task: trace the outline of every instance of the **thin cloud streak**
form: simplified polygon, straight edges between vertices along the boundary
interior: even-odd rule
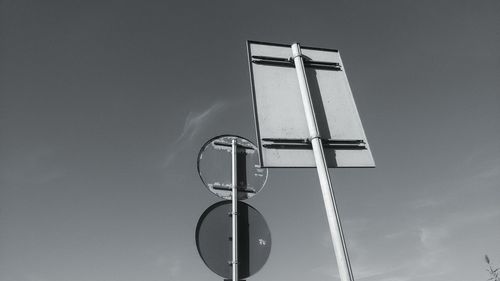
[[[177,280],[178,277],[180,272],[181,272],[181,264],[180,260],[174,260],[169,266],[168,268],[169,276],[175,280]]]
[[[7,183],[16,183],[17,185],[32,184],[39,185],[46,184],[61,178],[66,175],[64,168],[56,164],[56,150],[50,147],[42,147],[36,149],[17,152],[18,155],[15,158],[9,159],[9,165],[0,164],[0,178]]]
[[[164,163],[164,166],[167,167],[171,165],[179,153],[180,151],[184,150],[188,143],[192,142],[194,138],[200,131],[208,122],[212,117],[218,113],[227,106],[227,102],[221,101],[217,101],[206,109],[200,112],[190,112],[187,116],[181,133],[177,139],[170,145],[167,151],[167,157]]]
[[[207,121],[210,116],[216,113],[225,107],[226,103],[222,101],[217,101],[204,111],[197,113],[193,112],[189,112],[184,125],[182,133],[180,134],[178,138],[175,142],[176,144],[182,141],[192,141],[194,137],[199,131]]]
[[[396,243],[382,240],[390,240],[398,239],[399,243],[404,240],[408,247],[409,253],[406,257],[406,261],[395,264],[377,261],[376,257],[377,253],[363,245],[357,243],[360,235],[370,230],[373,226],[370,221],[359,219],[346,221],[350,231],[351,237],[347,243],[352,256],[354,273],[357,280],[369,281],[390,280],[406,281],[439,280],[452,272],[457,266],[450,257],[453,253],[453,248],[446,242],[455,240],[457,234],[474,224],[483,224],[488,221],[496,220],[500,215],[500,211],[493,207],[489,207],[473,212],[464,210],[442,214],[437,222],[425,220],[408,224],[397,231],[390,232],[377,238],[373,236],[372,240],[381,239],[380,243]],[[443,200],[419,200],[410,204],[410,208],[421,208],[421,205],[430,206],[441,206],[449,203]],[[338,275],[335,269],[324,267],[314,268],[314,271],[337,279]],[[324,233],[322,242],[323,246],[330,242],[328,233]]]

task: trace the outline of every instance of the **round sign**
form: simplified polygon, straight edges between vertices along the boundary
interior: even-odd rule
[[[238,200],[244,200],[252,197],[263,188],[266,182],[268,173],[266,168],[260,168],[259,162],[258,149],[253,143],[241,137],[228,135],[222,135],[214,138],[205,143],[199,152],[197,164],[198,172],[202,181],[209,191],[218,196],[225,199],[231,199],[232,189],[232,141],[236,139],[237,147],[237,176]]]
[[[206,265],[215,273],[224,278],[232,278],[232,243],[231,239],[232,231],[232,220],[230,215],[232,207],[231,201],[221,201],[211,206],[203,213],[198,222],[196,229],[196,243],[199,254]],[[239,278],[246,278],[254,274],[262,268],[270,254],[271,244],[271,238],[270,231],[262,215],[255,209],[249,205],[242,202],[238,202],[238,268]]]

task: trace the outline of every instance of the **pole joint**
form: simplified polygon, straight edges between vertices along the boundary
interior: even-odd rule
[[[301,53],[293,55],[292,56],[289,60],[292,61],[296,60],[294,59],[298,57],[299,57],[303,59],[304,59],[308,58]]]
[[[312,140],[317,139],[318,139],[322,140],[321,136],[318,134],[319,135],[312,136],[309,138],[308,139],[309,142],[312,142]]]

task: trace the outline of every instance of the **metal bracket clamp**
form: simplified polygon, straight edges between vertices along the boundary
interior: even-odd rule
[[[212,187],[213,189],[217,190],[232,191],[232,189],[233,188],[224,186],[220,185],[217,185],[213,184]],[[255,194],[256,192],[256,190],[252,188],[237,188],[238,192],[249,193]]]
[[[321,140],[321,144],[325,149],[348,150],[364,150],[368,148],[365,141],[361,139],[345,139],[341,140],[337,139],[323,139],[318,136],[304,139],[300,138],[300,139],[271,138],[262,138],[263,143],[261,147],[272,149],[311,149],[313,140],[317,139]]]
[[[264,65],[268,65],[286,67],[295,67],[294,57],[301,57],[303,61],[304,67],[318,69],[332,70],[337,71],[341,71],[341,67],[340,63],[336,62],[320,61],[316,61],[312,60],[306,56],[302,55],[295,55],[297,56],[286,58],[279,57],[259,56],[252,56],[252,63]]]
[[[214,145],[219,146],[226,147],[230,147],[233,145],[231,144],[220,142],[214,142]],[[241,149],[252,150],[253,152],[254,148],[240,144],[238,144],[238,148]]]
[[[305,56],[301,53],[303,52],[298,52],[296,53],[292,51],[293,53],[291,59],[293,61],[298,57],[305,58]],[[298,42],[296,42],[292,44],[292,46],[295,45],[300,46],[300,43]]]
[[[312,136],[308,138],[307,139],[308,142],[310,143],[313,141],[311,140],[318,139],[322,140],[321,136],[318,134],[319,135]]]

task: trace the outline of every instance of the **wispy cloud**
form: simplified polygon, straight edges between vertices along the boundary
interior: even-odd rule
[[[156,266],[165,270],[166,270],[166,277],[167,275],[169,281],[174,281],[179,280],[180,275],[182,270],[183,270],[181,258],[179,256],[175,257],[172,255],[167,255],[161,254],[155,258],[154,262],[155,266]]]
[[[500,218],[500,209],[495,206],[485,206],[480,209],[465,209],[443,212],[441,208],[447,208],[449,201],[436,199],[437,200],[422,200],[409,205],[411,211],[415,212],[417,207],[432,209],[427,212],[420,212],[410,220],[399,224],[397,229],[392,228],[386,229],[380,226],[378,222],[360,219],[345,220],[348,238],[348,246],[356,280],[365,281],[380,281],[384,280],[405,281],[446,280],[448,276],[456,275],[456,271],[463,261],[463,257],[456,258],[456,242],[460,241],[470,247],[471,240],[464,241],[463,234],[465,230],[473,228],[478,225],[485,225]],[[337,279],[338,273],[335,267],[322,266],[314,269],[314,272]],[[324,233],[321,240],[321,244],[330,246],[331,240],[328,233]]]
[[[172,281],[178,279],[179,275],[179,274],[181,271],[181,264],[180,260],[175,260],[173,261],[167,265],[168,267],[168,273]]]
[[[378,280],[382,279],[386,281],[388,280],[399,281],[405,281],[409,278],[402,276],[389,276],[401,271],[401,267],[393,267],[395,266],[387,267],[376,267],[369,265],[371,266],[361,267],[356,269],[355,276],[356,280]]]
[[[57,165],[56,158],[57,154],[54,148],[47,147],[39,147],[39,148],[23,151],[17,151],[14,157],[6,158],[8,165],[0,164],[0,177],[4,182],[13,183],[17,185],[26,184],[46,184],[65,176],[64,168]]]
[[[192,142],[195,137],[200,131],[209,121],[212,117],[221,111],[227,106],[227,102],[221,101],[216,101],[207,108],[199,112],[195,112],[191,111],[186,117],[182,131],[179,136],[169,147],[167,151],[167,156],[165,161],[164,166],[170,166],[178,155],[180,151],[184,149],[188,143]]]
[[[416,264],[419,268],[434,269],[440,268],[441,269],[449,267],[442,264],[447,261],[444,259],[440,259],[440,257],[445,251],[442,241],[449,237],[449,227],[445,225],[440,226],[427,227],[422,227],[419,229],[420,249],[420,257]],[[426,272],[430,272],[427,269]]]
[[[422,222],[413,230],[417,232],[418,241],[416,249],[419,255],[414,256],[411,264],[407,268],[406,276],[411,280],[439,279],[456,269],[455,260],[450,255],[451,247],[448,241],[456,241],[457,237],[457,233],[461,233],[461,230],[469,228],[474,224],[480,223],[483,224],[490,220],[495,219],[500,216],[500,210],[490,208],[474,212],[468,211],[462,211],[445,214],[436,222]]]
[[[436,207],[441,205],[445,203],[445,199],[439,199],[439,200],[435,198],[427,198],[423,199],[420,199],[413,202],[410,204],[416,209],[427,208],[432,207]]]
[[[369,233],[372,226],[370,220],[361,218],[351,218],[344,221],[344,227],[350,231],[348,231],[349,237],[346,241],[350,255],[351,263],[353,267],[353,271],[356,280],[383,280],[404,281],[409,280],[406,278],[397,274],[402,270],[402,266],[393,264],[387,265],[377,261],[375,257],[378,253],[372,252],[365,247],[367,246],[360,243],[360,239],[364,234]],[[336,266],[330,265],[324,265],[314,268],[312,271],[328,277],[329,279],[340,280],[338,271]],[[332,242],[330,232],[324,232],[321,236],[321,244],[325,247],[331,247]]]
[[[38,275],[40,274],[26,274],[25,278],[27,278],[24,280],[31,281],[47,281],[49,280],[42,277]]]
[[[464,173],[464,177],[459,180],[465,181],[470,184],[474,184],[475,187],[497,187],[498,180],[500,177],[500,151],[496,146],[493,150],[485,147],[480,147],[475,153],[471,153],[471,155],[464,160],[464,169],[470,172]]]
[[[223,109],[226,103],[222,101],[217,101],[209,107],[201,112],[190,112],[186,118],[182,133],[179,136],[175,142],[176,143],[183,141],[191,141],[200,129],[207,121],[210,116],[214,114]]]
[[[481,179],[487,180],[490,179],[496,179],[500,177],[500,160],[499,163],[493,163],[491,166],[485,167],[480,171],[479,170],[478,174],[475,176]]]

